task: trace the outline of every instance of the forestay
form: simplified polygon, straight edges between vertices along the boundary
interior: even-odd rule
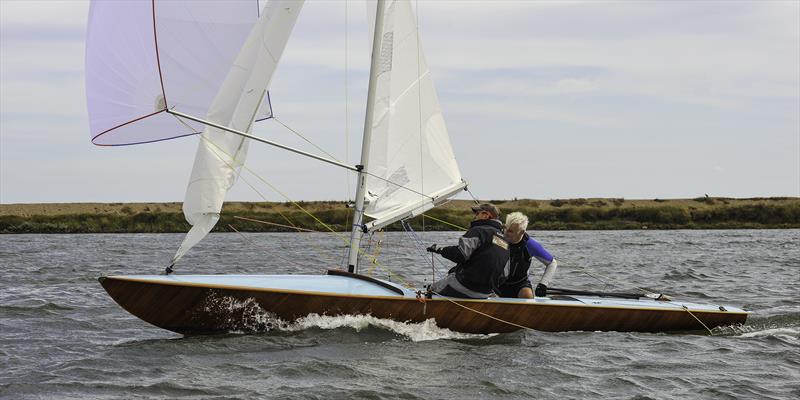
[[[387,1],[381,38],[380,67],[377,76],[371,144],[367,166],[369,173],[374,175],[367,178],[367,205],[365,213],[375,219],[367,227],[378,228],[400,219],[420,214],[457,193],[465,187],[450,142],[447,130],[432,79],[420,45],[416,21],[410,2],[406,0]],[[373,20],[375,14],[368,11]]]
[[[137,1],[93,1],[90,6],[85,58],[87,102],[92,143],[99,145],[123,145],[145,143],[200,133],[205,126],[191,121],[181,121],[165,112],[167,108],[197,116],[205,116],[234,60],[257,20],[259,12],[257,0],[203,1],[172,0],[168,1]],[[270,116],[269,101],[264,101],[257,119]]]
[[[249,133],[255,118],[304,1],[290,0],[269,0],[262,17],[256,24],[236,58],[221,88],[207,114],[207,119],[211,122]],[[183,210],[188,222],[193,225],[173,259],[173,263],[177,262],[188,250],[208,234],[218,220],[225,195],[230,187],[234,184],[247,153],[248,139],[208,126],[203,132],[199,143],[189,184],[183,206]]]

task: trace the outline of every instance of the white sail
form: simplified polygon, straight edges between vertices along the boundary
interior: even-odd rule
[[[418,215],[459,192],[465,186],[451,146],[447,130],[430,73],[421,48],[414,12],[408,0],[389,0],[386,5],[381,43],[380,68],[378,72],[372,123],[372,134],[367,168],[369,173],[378,176],[368,176],[366,198],[368,202],[365,213],[376,220],[367,225],[372,228],[380,227],[403,218]]]
[[[241,49],[208,112],[207,119],[212,122],[245,132],[249,132],[261,106],[263,99],[301,8],[303,0],[270,0]],[[173,259],[173,263],[177,262],[189,249],[203,239],[218,221],[225,194],[235,182],[246,157],[248,139],[211,127],[206,127],[201,136],[183,207],[185,217],[192,226]]]

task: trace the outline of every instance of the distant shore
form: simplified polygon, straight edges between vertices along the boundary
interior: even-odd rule
[[[693,199],[669,199],[635,200],[612,198],[533,200],[529,199],[491,200],[504,214],[519,210],[530,217],[530,230],[610,230],[633,229],[755,229],[800,228],[800,197],[748,198],[744,199],[702,197]],[[44,203],[40,204],[0,204],[0,233],[155,233],[186,232],[190,227],[183,217],[180,203]],[[330,230],[345,231],[349,229],[352,211],[343,201],[314,201],[293,203],[243,202],[231,202],[224,205],[220,220],[214,230],[218,232],[287,232],[308,230],[323,231]],[[473,202],[462,200],[455,200],[428,212],[424,220],[425,230],[455,230],[468,225],[472,216],[469,207]],[[410,221],[414,229],[422,229],[423,218],[419,216]],[[402,230],[400,223],[388,226],[386,230]],[[301,207],[315,216],[310,216]]]

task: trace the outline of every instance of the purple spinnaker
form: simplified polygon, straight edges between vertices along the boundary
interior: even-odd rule
[[[238,52],[258,17],[257,0],[205,1],[172,0],[168,1],[121,0],[117,1],[93,1],[90,8],[86,47],[86,88],[91,140],[95,145],[114,146],[155,142],[200,133],[205,127],[198,123],[179,119],[163,111],[167,108],[204,118],[212,102],[231,67]],[[271,117],[270,102],[265,100],[257,118],[262,119]]]

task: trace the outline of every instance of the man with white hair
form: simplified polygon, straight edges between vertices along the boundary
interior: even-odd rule
[[[506,281],[500,286],[497,294],[501,297],[510,297],[529,298],[546,296],[547,289],[557,269],[557,262],[551,254],[540,244],[526,233],[528,218],[520,212],[514,212],[507,215],[506,220],[506,237],[510,245],[510,272]],[[542,277],[534,292],[528,276],[532,258],[535,258],[546,266]]]

